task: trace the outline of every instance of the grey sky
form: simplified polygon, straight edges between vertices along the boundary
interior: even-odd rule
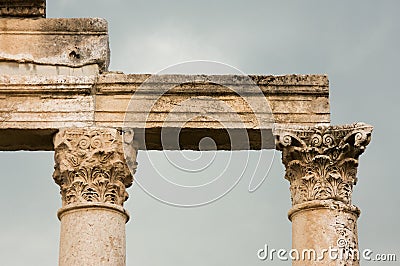
[[[400,234],[398,228],[400,200],[398,196],[400,181],[397,167],[399,142],[395,139],[400,129],[398,121],[400,92],[398,85],[400,54],[400,1],[170,1],[150,1],[48,0],[47,17],[103,17],[109,21],[112,69],[130,73],[154,73],[170,65],[190,60],[211,60],[229,64],[248,74],[328,74],[330,81],[331,118],[334,125],[362,121],[375,126],[372,142],[360,159],[359,178],[352,201],[363,210],[359,222],[359,240],[361,249],[369,248],[378,253],[396,253],[400,260]],[[291,248],[291,225],[287,218],[290,202],[288,183],[283,177],[284,170],[278,157],[274,162],[268,180],[253,194],[246,192],[251,174],[246,173],[241,182],[231,193],[213,204],[193,209],[172,207],[161,203],[148,196],[137,185],[129,189],[130,197],[125,206],[131,214],[132,219],[127,225],[127,265],[234,265],[290,265],[290,262],[259,262],[256,252],[266,244],[273,248]],[[4,153],[0,154],[2,178],[0,233],[0,265],[33,265],[48,266],[57,264],[58,252],[59,224],[55,214],[61,203],[58,188],[52,180],[53,154],[48,152],[25,153],[21,152]],[[145,153],[141,152],[138,159],[139,163],[138,175],[145,177],[157,175]],[[230,168],[229,172],[233,175],[241,169]],[[375,264],[363,261],[363,266]],[[160,156],[152,152],[152,159]],[[396,265],[392,263],[380,264],[375,265]]]

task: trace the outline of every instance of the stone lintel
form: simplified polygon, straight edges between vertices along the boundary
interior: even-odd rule
[[[33,18],[40,17],[44,18],[46,15],[46,0],[0,0],[0,17],[18,17]]]
[[[70,73],[74,71],[79,75],[79,69],[95,65],[99,67],[93,70],[93,74],[107,70],[109,63],[109,54],[108,25],[106,20],[98,18],[80,18],[68,19],[62,18],[36,19],[14,18],[0,18],[0,71],[3,73],[17,74],[18,75],[23,74],[20,69],[24,69],[26,74],[45,74],[49,73],[55,75],[66,73]],[[56,67],[72,68],[69,72],[63,69],[57,69]],[[54,66],[54,68],[45,69],[41,66]],[[88,69],[84,69],[86,73]]]
[[[249,149],[274,148],[275,144],[271,129],[273,124],[288,124],[313,125],[321,123],[330,124],[329,103],[329,83],[326,75],[295,75],[275,76],[253,75],[249,79],[243,76],[222,75],[218,76],[200,75],[163,75],[155,78],[151,75],[141,74],[104,73],[100,75],[82,76],[74,76],[0,75],[0,148],[8,150],[28,149],[33,150],[52,150],[51,137],[59,128],[74,127],[103,127],[120,129],[125,127],[134,128],[141,149],[157,150],[164,149],[176,149],[177,146],[161,144],[161,133],[171,136],[180,136],[180,149],[198,149],[198,143],[202,137],[210,137],[217,141],[217,149],[230,149],[229,134],[238,134],[245,129],[249,137]],[[129,123],[124,123],[128,109],[130,117]],[[262,108],[266,101],[270,110]],[[236,149],[248,149],[245,147],[236,147]],[[224,109],[224,104],[232,110]],[[167,91],[162,91],[166,87],[171,88]],[[255,103],[250,107],[249,101]],[[182,80],[190,81],[182,84]],[[258,90],[254,91],[254,83]]]

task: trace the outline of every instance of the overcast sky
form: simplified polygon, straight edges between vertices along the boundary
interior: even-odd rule
[[[133,73],[155,73],[168,66],[190,60],[211,60],[228,64],[248,74],[329,74],[332,124],[343,124],[361,121],[375,126],[372,142],[360,159],[359,180],[353,195],[353,203],[360,207],[362,212],[358,225],[360,249],[370,248],[377,253],[396,253],[400,260],[400,235],[398,227],[400,198],[398,192],[400,181],[398,170],[399,144],[396,138],[400,129],[398,121],[400,113],[398,103],[400,92],[398,77],[400,57],[400,1],[263,1],[150,1],[48,0],[47,17],[104,17],[109,23],[111,54],[111,70]],[[289,184],[284,178],[284,169],[278,156],[265,183],[254,193],[248,193],[247,188],[254,163],[250,157],[249,168],[236,188],[217,202],[198,208],[182,208],[166,205],[150,197],[136,185],[129,189],[130,197],[125,206],[133,218],[127,225],[127,265],[190,265],[194,266],[215,265],[291,265],[280,261],[258,261],[256,252],[266,244],[272,248],[291,248],[291,222],[286,218],[290,205]],[[59,224],[56,213],[61,204],[58,187],[52,180],[53,152],[1,152],[0,157],[2,176],[0,234],[0,265],[29,265],[52,266],[58,263]],[[144,177],[158,175],[145,152],[140,152],[137,176]],[[235,175],[242,170],[231,166],[226,173]],[[154,152],[148,157],[156,159],[161,155]],[[219,163],[229,155],[221,153]],[[395,263],[374,263],[378,265],[395,265]],[[363,260],[363,265],[374,265]],[[257,151],[249,155],[257,157]]]

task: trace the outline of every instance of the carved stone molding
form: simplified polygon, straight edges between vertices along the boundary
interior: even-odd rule
[[[46,17],[46,0],[0,0],[0,17]]]
[[[126,190],[133,183],[133,177],[126,163],[124,155],[122,139],[120,132],[115,129],[77,128],[63,129],[54,136],[55,162],[55,170],[53,176],[54,180],[60,187],[62,197],[63,207],[66,207],[72,204],[87,203],[101,203],[114,204],[122,206],[128,197]],[[134,172],[136,168],[136,160],[137,148],[131,155],[130,160],[134,164],[130,168]]]
[[[276,143],[277,149],[282,151],[282,161],[286,168],[285,178],[290,182],[291,197],[293,206],[300,204],[309,203],[316,200],[330,200],[342,202],[347,205],[351,205],[351,199],[353,188],[357,181],[357,169],[359,156],[363,153],[371,138],[372,126],[361,123],[351,124],[353,125],[337,126],[318,125],[314,127],[294,126],[280,126],[275,129]]]

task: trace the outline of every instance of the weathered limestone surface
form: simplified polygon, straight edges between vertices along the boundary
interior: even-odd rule
[[[175,75],[167,75],[156,78],[157,82],[143,85],[152,75],[129,75],[114,73],[106,73],[98,75],[85,76],[13,75],[0,75],[0,148],[5,150],[32,149],[52,150],[52,135],[61,127],[105,127],[120,128],[127,126],[134,128],[141,149],[146,145],[146,149],[169,149],[161,145],[160,135],[161,129],[174,132],[179,128],[181,136],[181,149],[198,149],[198,141],[203,137],[208,136],[215,139],[220,149],[229,149],[229,138],[225,129],[244,129],[248,132],[251,149],[274,148],[274,141],[271,131],[272,123],[311,125],[322,123],[328,124],[330,120],[329,103],[329,86],[327,77],[323,75],[251,76],[251,80],[260,88],[260,93],[255,93],[249,89],[255,87],[242,82],[246,77],[228,75],[216,76],[195,75],[191,76]],[[269,112],[259,112],[257,106],[250,106],[246,101],[253,99],[257,101],[264,97],[268,100]],[[268,131],[269,141],[261,148],[260,130]],[[214,107],[215,101],[221,101],[231,108],[228,111]],[[167,85],[172,88],[160,96],[160,90]],[[128,124],[123,124],[127,110],[130,111]],[[188,100],[192,101],[188,108],[181,104]],[[194,81],[180,85],[180,81],[188,79]],[[209,117],[212,112],[217,118],[217,122]],[[149,111],[146,106],[154,102]],[[210,79],[218,82],[218,84],[210,83]],[[173,113],[173,119],[165,119]],[[260,125],[259,121],[263,121],[265,125]],[[13,138],[17,135],[25,138]],[[134,98],[128,108],[133,94]]]
[[[125,265],[125,223],[129,220],[129,215],[123,208],[123,203],[129,198],[126,190],[133,182],[132,170],[136,169],[136,156],[137,152],[132,139],[123,143],[131,148],[130,161],[125,161],[121,132],[115,129],[87,128],[73,128],[69,129],[62,129],[54,136],[55,163],[54,180],[60,187],[63,207],[57,212],[61,223],[60,252],[59,265],[63,266],[78,265]],[[132,164],[129,169],[127,164]]]
[[[198,142],[206,136],[215,140],[218,149],[232,149],[231,134],[236,135],[245,130],[249,138],[249,144],[237,145],[234,149],[251,149],[274,148],[274,139],[272,133],[273,123],[311,125],[330,122],[329,101],[329,83],[326,75],[246,76],[223,75],[219,76],[195,75],[129,75],[107,72],[109,61],[108,28],[105,20],[96,18],[76,19],[17,18],[6,16],[3,12],[0,19],[0,150],[53,150],[52,137],[59,128],[84,127],[133,128],[140,149],[198,149]],[[14,7],[31,4],[21,0],[11,4],[3,0],[3,6],[10,10]],[[180,147],[166,140],[161,136],[178,136]],[[32,5],[44,2],[34,1]]]
[[[354,253],[358,249],[357,222],[360,210],[350,202],[355,183],[359,156],[363,153],[371,138],[372,127],[364,124],[334,127],[330,126],[329,95],[329,83],[326,75],[245,76],[225,75],[127,75],[120,73],[107,72],[110,58],[107,23],[104,19],[45,19],[45,0],[0,0],[0,150],[55,150],[55,163],[54,180],[61,187],[62,207],[58,212],[61,228],[59,265],[125,265],[125,224],[130,217],[122,206],[128,197],[126,190],[132,183],[138,149],[198,149],[198,143],[204,137],[211,137],[216,143],[218,149],[231,149],[230,137],[245,129],[250,145],[237,146],[233,149],[251,149],[276,148],[282,151],[282,160],[286,168],[285,178],[289,180],[292,203],[289,218],[292,222],[293,248],[299,251],[314,250],[316,259],[294,260],[292,265],[358,265],[359,261]],[[322,251],[336,247],[343,257],[333,261]],[[179,136],[178,146],[165,140],[163,136],[172,137]],[[130,155],[125,158],[124,151]]]
[[[56,134],[54,139],[55,161],[56,163],[53,177],[56,183],[60,185],[62,198],[64,207],[73,204],[77,204],[91,202],[95,202],[115,204],[122,206],[128,197],[126,190],[132,183],[133,179],[125,160],[121,136],[121,132],[115,129],[87,128],[73,128],[69,129],[62,129]]]
[[[247,76],[222,75],[218,76],[196,75],[166,75],[156,78],[149,75],[135,75],[109,74],[100,76],[96,89],[97,94],[96,99],[96,121],[109,125],[115,125],[115,122],[123,123],[126,110],[133,93],[138,93],[140,97],[135,97],[132,105],[141,105],[145,106],[145,102],[154,100],[151,96],[159,94],[158,88],[170,84],[171,89],[162,96],[152,108],[154,118],[149,121],[148,127],[160,126],[166,119],[166,115],[178,104],[190,98],[205,96],[226,102],[234,111],[239,114],[248,128],[256,128],[257,126],[253,113],[257,113],[258,109],[252,110],[255,106],[251,106],[246,102],[247,98],[263,96],[253,90],[253,86],[257,86],[267,99],[276,123],[288,123],[309,124],[329,122],[328,79],[323,75],[297,75],[275,76],[250,76],[252,83],[248,83]],[[189,123],[186,127],[196,128],[201,127],[205,128],[218,127],[217,123],[205,120],[203,124],[198,123],[201,120],[195,120],[197,123]],[[222,110],[218,115],[219,121],[232,121],[232,117]],[[148,114],[137,114],[138,120],[143,120]],[[190,108],[181,110],[182,113],[190,113],[195,103]],[[175,120],[170,125],[163,123],[164,126],[174,126]],[[265,119],[269,118],[269,114],[265,114]],[[210,112],[215,112],[210,105]],[[150,83],[145,81],[151,77]],[[158,83],[151,83],[154,79]],[[140,86],[146,82],[146,86]],[[191,81],[181,83],[187,80]],[[109,104],[111,100],[113,104]]]
[[[2,74],[45,74],[56,75],[89,74],[95,75],[99,71],[107,71],[109,60],[108,27],[107,20],[96,18],[62,19],[57,18],[45,19],[9,18],[0,18],[0,69]]]
[[[360,265],[356,253],[358,248],[357,227],[357,221],[360,211],[356,206],[352,205],[351,199],[353,188],[357,181],[357,170],[359,156],[363,153],[371,138],[372,126],[361,123],[351,125],[341,126],[325,126],[321,125],[312,127],[292,126],[280,126],[275,129],[277,149],[282,150],[282,161],[287,169],[285,177],[290,183],[290,189],[293,208],[289,212],[289,218],[292,222],[292,248],[301,252],[307,248],[316,251],[317,257],[321,257],[320,261],[311,260],[301,260],[293,261],[293,265]],[[329,248],[334,248],[343,256],[336,260],[331,260],[327,252]],[[326,253],[322,257],[324,249]]]
[[[76,209],[63,213],[60,217],[61,222],[60,239],[59,266],[86,265],[96,265],[125,266],[126,243],[125,230],[126,216],[120,211],[116,211],[115,208],[108,208],[105,206],[93,204],[87,209]]]
[[[45,19],[45,0],[0,0],[0,150],[55,150],[55,163],[54,180],[61,187],[62,207],[58,212],[61,228],[59,265],[125,265],[125,224],[130,217],[122,206],[128,197],[126,190],[132,183],[138,149],[198,149],[199,140],[209,136],[215,141],[218,149],[231,149],[230,135],[245,130],[249,139],[249,146],[235,146],[235,149],[249,149],[276,148],[282,151],[282,160],[286,168],[286,178],[289,182],[293,207],[289,212],[289,218],[292,222],[293,248],[298,250],[313,249],[319,258],[323,249],[338,248],[346,256],[358,248],[357,231],[357,220],[360,210],[351,203],[351,194],[357,179],[358,158],[370,141],[372,126],[362,124],[336,127],[330,126],[329,95],[329,83],[326,75],[245,76],[225,75],[150,75],[140,74],[126,75],[121,73],[107,72],[110,58],[107,23],[104,19]],[[318,260],[295,260],[292,265],[358,265],[359,261],[350,257],[332,261],[326,255]],[[179,146],[161,140],[164,135],[179,136]],[[124,151],[130,155],[125,158]]]
[[[46,17],[46,0],[0,0],[0,17]]]

